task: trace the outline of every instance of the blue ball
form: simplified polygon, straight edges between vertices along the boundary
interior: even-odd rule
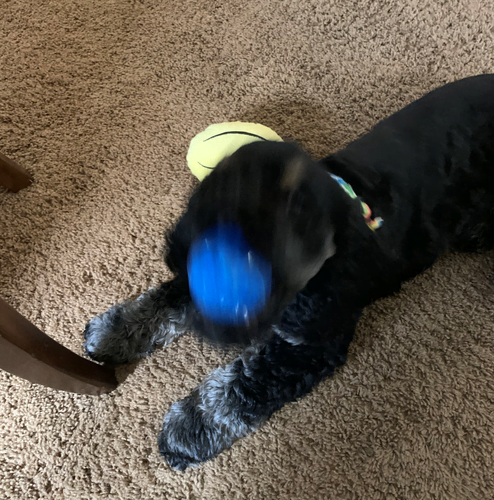
[[[247,326],[265,306],[271,292],[271,266],[267,259],[251,248],[240,228],[233,224],[220,224],[206,230],[192,245],[188,257],[188,273],[190,293],[197,308],[205,317],[218,324],[226,326]]]

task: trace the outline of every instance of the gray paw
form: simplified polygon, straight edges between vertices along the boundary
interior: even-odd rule
[[[210,373],[199,386],[195,388],[187,398],[173,404],[168,414],[165,415],[162,431],[158,439],[158,443],[160,452],[172,468],[183,471],[188,467],[210,460],[229,447],[238,439],[246,436],[260,426],[264,420],[262,415],[257,417],[250,412],[246,413],[242,412],[242,383],[239,379],[244,362],[244,358],[238,358],[224,368],[219,368]],[[245,357],[251,356],[253,352],[249,351]]]
[[[112,307],[107,311],[89,321],[85,328],[84,335],[85,340],[84,349],[88,356],[96,361],[114,365],[129,363],[146,355],[140,352],[143,347],[138,345],[140,336],[136,336],[133,325],[126,324],[124,311],[125,309],[124,305],[119,304]]]
[[[164,346],[186,331],[187,307],[187,301],[175,292],[175,307],[170,306],[168,300],[172,294],[173,282],[168,282],[157,288],[151,288],[136,299],[123,302],[112,307],[104,313],[92,319],[85,328],[85,351],[94,360],[114,365],[128,363],[144,357],[152,353],[157,346]]]
[[[197,465],[213,458],[225,449],[231,446],[234,440],[226,428],[205,420],[205,415],[195,403],[196,398],[190,396],[173,404],[164,419],[162,431],[158,438],[159,451],[172,468],[184,472],[188,467]]]

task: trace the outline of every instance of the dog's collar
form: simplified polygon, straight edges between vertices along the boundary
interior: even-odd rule
[[[369,206],[358,197],[354,191],[351,185],[349,184],[340,177],[330,173],[331,176],[343,189],[352,199],[357,199],[361,204],[364,218],[369,228],[374,231],[382,226],[384,220],[380,217],[372,218],[372,212]]]

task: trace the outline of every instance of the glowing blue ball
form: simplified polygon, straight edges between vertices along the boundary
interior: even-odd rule
[[[250,246],[239,227],[232,224],[220,224],[207,230],[192,244],[188,258],[188,273],[190,293],[197,308],[205,317],[218,324],[229,326],[247,326],[264,307],[271,292],[271,265],[267,260]]]

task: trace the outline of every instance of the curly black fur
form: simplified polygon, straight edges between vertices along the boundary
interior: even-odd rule
[[[169,331],[169,325],[174,322],[176,335],[190,326],[198,334],[216,343],[242,343],[254,345],[229,365],[210,374],[189,397],[173,405],[165,419],[159,441],[160,450],[172,467],[182,470],[213,457],[237,440],[260,426],[276,409],[302,396],[345,361],[347,351],[363,308],[378,298],[397,292],[402,283],[428,268],[446,251],[484,251],[494,248],[494,74],[468,78],[439,88],[377,124],[371,131],[324,160],[316,162],[294,144],[263,142],[246,145],[222,162],[192,195],[186,212],[168,236],[167,264],[177,277],[170,283],[182,316],[165,300],[159,308],[158,319],[149,317],[150,303],[143,305],[141,317],[135,312],[140,306],[129,306],[133,325],[140,322],[140,331]],[[226,328],[211,324],[196,311],[188,293],[186,262],[190,244],[205,229],[220,220],[240,223],[250,243],[272,261],[274,290],[271,299],[257,319],[241,328]],[[111,310],[90,322],[86,330],[88,351],[95,359],[112,359],[105,337],[115,341],[115,331],[122,331],[121,322],[111,320]],[[330,172],[344,178],[371,208],[374,216],[383,217],[384,225],[374,233],[365,223],[359,201],[351,199],[331,177]],[[144,335],[145,341],[129,342],[128,331],[124,346],[137,346],[142,352],[115,350],[114,362],[133,359],[153,350],[149,343],[163,343],[163,337]]]

